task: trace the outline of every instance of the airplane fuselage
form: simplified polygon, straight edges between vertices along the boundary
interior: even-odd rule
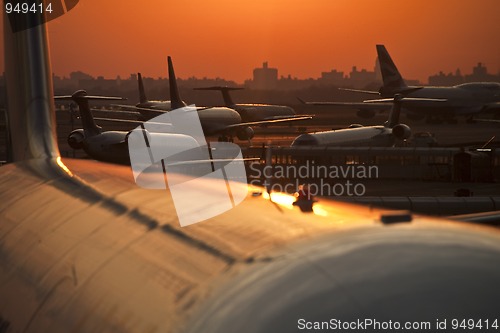
[[[234,110],[230,108],[224,107],[214,107],[212,108],[202,109],[197,111],[200,121],[203,130],[205,135],[212,135],[217,134],[223,129],[228,126],[238,124],[242,122],[242,118],[239,113]],[[158,112],[141,109],[140,112],[144,119],[145,120],[149,120],[159,115]],[[169,108],[166,112],[171,110]]]
[[[392,133],[392,129],[382,126],[370,126],[368,127],[352,128],[304,134],[297,137],[291,144],[292,147],[301,146],[354,146],[377,147],[389,147],[394,145],[396,138]]]
[[[404,106],[406,110],[411,112],[429,115],[468,115],[480,112],[486,109],[489,104],[500,102],[500,83],[467,83],[451,87],[423,87],[405,95],[408,97],[423,98],[446,99],[446,102],[436,104],[431,102],[427,103],[423,102],[417,104]],[[382,97],[392,98],[394,93],[387,93]]]
[[[243,122],[249,122],[283,118],[292,117],[296,115],[295,111],[291,107],[279,105],[255,104],[235,104],[230,107],[235,110],[239,113],[241,117]]]
[[[145,102],[136,104],[136,107],[143,108],[148,108],[160,110],[164,110],[166,111],[171,110],[171,102],[169,101],[149,101]]]
[[[119,131],[107,131],[95,136],[86,138],[83,142],[82,148],[90,157],[96,160],[112,163],[121,164],[130,164],[129,152],[128,151],[128,146],[126,142],[126,137],[129,132]]]
[[[239,113],[232,109],[225,107],[215,107],[207,109],[198,111],[199,119],[205,135],[212,135],[220,133],[228,126],[238,124],[242,122],[242,118]]]

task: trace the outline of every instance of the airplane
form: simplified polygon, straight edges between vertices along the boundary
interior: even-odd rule
[[[137,108],[150,108],[168,111],[172,109],[171,106],[171,102],[169,101],[151,101],[147,99],[144,87],[144,85],[141,73],[138,73],[137,75],[139,95],[139,101],[140,102],[135,105]]]
[[[384,45],[376,45],[377,52],[383,79],[383,85],[379,91],[372,91],[342,88],[344,90],[369,94],[375,94],[385,98],[391,98],[396,94],[401,94],[406,97],[433,99],[446,99],[446,102],[437,104],[433,102],[425,103],[426,102],[418,103],[403,108],[409,118],[416,120],[427,118],[427,122],[432,122],[439,123],[445,120],[453,123],[456,116],[466,116],[468,122],[473,122],[473,116],[479,113],[500,111],[500,83],[494,82],[478,82],[466,83],[450,87],[426,86],[408,86],[397,68]],[[358,115],[362,114],[366,117],[374,116],[376,110],[371,110],[363,103],[348,103],[344,105],[363,108]],[[307,104],[316,105],[338,105],[338,102],[310,102]],[[373,108],[378,107],[375,102]],[[382,104],[379,106],[388,106]]]
[[[401,142],[407,139],[411,136],[411,130],[408,125],[400,123],[400,114],[402,104],[409,105],[417,103],[442,103],[446,100],[432,99],[425,99],[409,98],[405,97],[401,94],[396,94],[393,99],[386,99],[365,101],[368,103],[385,103],[392,102],[393,104],[389,117],[384,125],[363,127],[365,126],[357,124],[352,125],[345,129],[318,132],[312,133],[302,134],[295,138],[291,145],[292,147],[307,146],[357,146],[380,147],[390,147],[399,141]]]
[[[78,105],[80,117],[82,122],[82,128],[73,130],[68,136],[67,141],[70,147],[76,150],[82,149],[92,158],[96,160],[101,161],[119,164],[130,164],[130,160],[127,139],[131,131],[103,131],[101,127],[96,124],[95,120],[132,123],[138,125],[144,124],[142,121],[138,121],[118,119],[94,118],[89,105],[90,100],[108,101],[125,100],[120,97],[94,96],[89,96],[85,90],[78,90],[74,94],[67,96],[55,96],[54,100],[69,100],[73,101]],[[192,139],[169,134],[169,124],[157,124],[159,127],[158,132],[150,133],[144,128],[145,135],[169,142],[173,140],[184,140],[191,141]]]
[[[123,114],[125,112],[132,112],[136,116],[138,120],[143,121],[149,120],[141,114],[141,112],[145,113],[147,112],[149,118],[154,117],[156,114],[150,115],[149,109],[168,111],[172,109],[170,101],[162,101],[148,100],[146,95],[143,81],[141,73],[137,73],[138,88],[139,94],[139,103],[134,105],[118,104],[112,104],[113,107],[119,107],[122,111],[105,110],[109,113]],[[92,111],[102,111],[100,110],[96,110],[92,109]]]
[[[54,100],[69,100],[73,101],[78,105],[80,116],[82,123],[82,128],[73,130],[68,136],[67,141],[70,147],[76,150],[82,149],[93,159],[100,161],[118,164],[130,165],[131,161],[129,154],[128,138],[134,130],[130,131],[103,131],[101,127],[96,124],[95,120],[104,121],[129,123],[141,126],[141,132],[150,144],[154,141],[162,143],[168,143],[169,147],[174,147],[180,148],[188,154],[209,157],[208,149],[214,150],[205,144],[200,145],[197,140],[189,135],[181,134],[175,132],[172,123],[147,121],[147,128],[143,122],[131,120],[99,118],[93,117],[89,104],[91,100],[107,101],[124,100],[119,97],[97,96],[89,96],[85,90],[79,90],[69,96],[55,96]],[[184,166],[187,164],[200,164],[203,162],[218,163],[225,163],[234,159],[187,160],[180,155],[178,160],[168,166]],[[198,150],[205,149],[201,154],[193,154],[194,149]],[[238,159],[242,161],[256,160],[254,157],[250,159]],[[176,160],[175,156],[170,160]],[[197,111],[193,108],[193,112]]]
[[[254,131],[252,126],[260,126],[311,119],[311,116],[297,116],[255,121],[243,121],[239,113],[232,109],[227,107],[197,107],[199,118],[204,132],[206,136],[218,136],[218,141],[231,141],[234,136],[243,141],[252,139],[254,135]],[[171,57],[169,55],[167,59],[168,65],[171,106],[174,109],[185,107],[187,105],[182,99],[178,90],[177,81]],[[146,120],[165,112],[165,110],[138,107],[136,108]]]
[[[325,102],[306,102],[301,98],[297,97],[297,98],[301,104],[313,106],[324,106],[341,110],[348,109],[354,109],[359,110],[355,113],[359,118],[368,119],[373,118],[376,113],[380,113],[391,109],[393,103],[387,103],[383,102],[377,103],[351,102],[331,102],[333,101]]]
[[[334,326],[359,320],[360,307],[368,319],[363,324],[370,330],[376,325],[388,327],[387,314],[391,314],[391,325],[412,320],[431,321],[439,331],[445,318],[450,326],[462,314],[480,314],[484,318],[497,318],[500,299],[499,279],[500,233],[498,229],[466,223],[323,200],[319,203],[322,210],[305,214],[296,209],[278,209],[267,197],[250,195],[239,206],[198,225],[182,228],[178,227],[174,204],[169,191],[153,191],[139,188],[131,181],[130,168],[94,161],[61,159],[57,145],[50,62],[45,25],[39,25],[43,21],[39,16],[32,28],[13,33],[6,22],[4,27],[10,162],[0,169],[0,332],[171,332],[242,333],[287,332],[318,326],[335,314]],[[210,180],[203,180],[202,185],[211,188]],[[4,23],[13,18],[4,12]],[[33,22],[28,13],[21,19]]]
[[[259,104],[248,104],[234,103],[229,91],[240,90],[244,88],[221,86],[208,87],[194,88],[194,90],[212,90],[221,91],[225,106],[235,110],[240,114],[244,122],[267,120],[286,118],[302,117],[297,115],[294,109],[288,106],[281,105]]]
[[[413,105],[407,108],[409,112],[417,116],[426,116],[429,122],[441,122],[443,119],[452,122],[454,117],[459,116],[467,116],[467,122],[473,122],[473,115],[480,113],[489,112],[500,111],[500,83],[496,82],[477,82],[465,83],[450,87],[430,86],[408,86],[393,61],[384,45],[376,45],[377,52],[384,84],[378,92],[368,92],[373,94],[377,94],[385,98],[389,98],[397,94],[401,94],[405,96],[417,98],[446,99],[447,101],[438,105],[432,103],[426,104],[425,102]]]

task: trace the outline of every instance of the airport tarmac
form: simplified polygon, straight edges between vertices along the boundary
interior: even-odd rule
[[[306,132],[343,128],[355,123],[366,125],[382,124],[386,120],[387,114],[377,114],[373,119],[362,119],[357,117],[354,111],[347,110],[343,112],[336,111],[326,114],[323,109],[314,119],[302,123],[297,127],[285,126],[262,128],[255,128],[256,136],[249,142],[235,141],[243,148],[250,146],[259,147],[263,145],[281,146],[285,147],[289,146],[295,137]],[[476,196],[500,195],[500,190],[497,183],[458,183],[437,181],[431,182],[427,181],[395,180],[380,180],[368,179],[363,181],[367,192],[363,195],[376,196],[454,196],[455,191],[461,188],[469,189]],[[498,145],[500,138],[500,126],[495,123],[480,123],[468,124],[461,118],[457,124],[427,124],[423,121],[414,121],[403,116],[402,122],[408,124],[411,128],[413,133],[424,132],[432,133],[440,146],[460,146],[463,142],[466,146],[473,143],[477,146],[481,146],[493,137],[495,137],[490,146]],[[57,117],[58,140],[62,156],[69,157],[86,158],[85,153],[81,151],[74,151],[67,144],[67,136],[72,130],[80,127],[80,119],[71,118],[69,111],[58,110]],[[129,130],[135,128],[135,125],[127,124],[117,124],[97,121],[106,130]],[[103,112],[99,116],[104,117],[123,118],[114,114],[107,114]],[[130,115],[122,117],[132,119]]]
[[[381,125],[387,120],[387,113],[378,114],[372,118],[368,119],[363,119],[356,116],[355,112],[351,111],[346,111],[342,113],[337,110],[335,115],[331,114],[325,115],[321,113],[311,120],[302,122],[295,127],[289,127],[255,128],[256,136],[252,140],[252,144],[259,145],[263,142],[271,141],[273,146],[289,146],[295,137],[305,132],[309,132],[333,130],[345,128],[352,124],[360,124],[364,126]],[[412,130],[412,134],[428,132],[434,134],[436,140],[439,146],[459,146],[462,144],[467,145],[471,143],[476,144],[484,144],[494,137],[492,144],[500,145],[500,124],[480,122],[472,123],[466,123],[464,119],[459,119],[456,124],[445,123],[441,124],[427,124],[424,120],[417,121],[409,119],[403,115],[401,122],[409,126]],[[311,114],[315,110],[309,110]]]
[[[254,146],[260,146],[269,142],[272,146],[289,146],[298,135],[308,132],[322,131],[345,128],[352,124],[360,124],[365,126],[376,125],[383,125],[388,116],[387,112],[379,114],[369,119],[363,119],[356,116],[356,112],[352,110],[335,110],[326,112],[324,108],[319,108],[314,119],[294,123],[292,127],[288,125],[267,127],[254,127],[255,137],[249,141],[234,141],[241,146],[246,147],[250,144]],[[441,124],[427,124],[424,120],[417,121],[409,119],[403,115],[401,122],[411,127],[412,134],[429,132],[433,134],[439,146],[456,146],[473,144],[478,145],[484,144],[494,137],[490,145],[500,145],[500,124],[479,122],[470,124],[465,122],[464,118],[459,118],[456,124],[445,123]],[[63,156],[73,156],[72,152],[66,142],[67,135],[74,129],[81,127],[80,120],[75,118],[71,119],[70,112],[66,110],[59,110],[57,114],[58,124],[58,139]],[[107,130],[131,130],[137,126],[133,124],[113,123],[97,120],[98,124]],[[107,118],[136,119],[128,113],[121,114],[102,112],[94,112],[94,116]],[[301,113],[315,114],[315,108],[302,109]],[[77,153],[74,157],[81,157]]]

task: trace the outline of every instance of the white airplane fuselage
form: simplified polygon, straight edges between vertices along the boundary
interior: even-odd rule
[[[291,144],[292,147],[303,146],[354,146],[377,147],[385,147],[392,146],[395,142],[396,138],[393,134],[391,128],[387,128],[383,126],[372,126],[368,127],[364,127],[326,131],[299,135]]]
[[[279,105],[255,104],[235,104],[230,107],[235,110],[240,114],[243,121],[246,122],[258,121],[274,119],[282,118],[291,117],[295,116],[296,114],[293,108],[287,106]]]

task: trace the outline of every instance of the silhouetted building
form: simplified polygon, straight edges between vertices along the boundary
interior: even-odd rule
[[[275,89],[277,86],[278,76],[278,72],[277,68],[269,68],[267,62],[264,62],[262,68],[255,68],[253,71],[253,80],[251,84],[251,88],[256,89],[266,90]]]
[[[289,91],[294,90],[298,90],[305,89],[315,84],[316,80],[311,78],[307,79],[299,79],[290,75],[286,76],[281,76],[277,83],[277,85],[276,89],[279,90]]]
[[[496,75],[488,73],[486,66],[485,66],[479,61],[478,65],[473,68],[472,74],[466,75],[462,75],[460,69],[456,70],[455,74],[450,73],[445,75],[442,71],[435,75],[429,76],[429,85],[442,86],[451,86],[456,85],[467,82],[500,82],[500,73]]]
[[[468,75],[465,76],[465,81],[468,82],[496,82],[500,81],[500,79],[499,75],[488,74],[486,66],[485,66],[480,62],[479,61],[478,65],[473,68],[473,70],[472,74]]]
[[[441,71],[437,74],[429,77],[428,81],[429,85],[436,86],[452,86],[460,84],[464,82],[464,78],[462,74],[461,73],[460,69],[457,69],[455,73],[456,74],[451,73],[445,74]]]
[[[367,69],[363,69],[360,71],[358,71],[356,66],[353,66],[352,70],[349,74],[349,78],[346,84],[351,87],[356,88],[363,88],[371,83],[376,81],[376,76],[374,71],[372,72],[365,70]]]
[[[334,69],[329,72],[323,72],[322,71],[321,76],[318,80],[320,84],[325,85],[342,86],[345,84],[344,72],[338,71]]]

